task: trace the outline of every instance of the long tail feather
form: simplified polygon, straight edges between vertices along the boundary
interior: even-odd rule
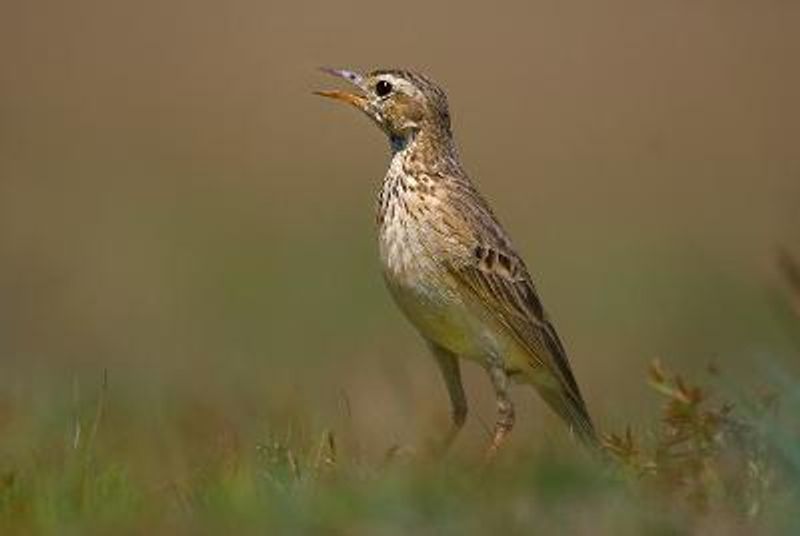
[[[594,447],[598,446],[598,441],[596,431],[587,410],[583,400],[572,397],[566,391],[549,388],[541,388],[537,389],[542,397],[554,412],[562,418],[570,429],[582,442],[588,446]]]

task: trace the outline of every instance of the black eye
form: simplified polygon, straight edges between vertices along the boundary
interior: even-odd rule
[[[377,81],[375,88],[375,92],[377,96],[382,97],[387,96],[393,89],[392,84],[384,80]]]

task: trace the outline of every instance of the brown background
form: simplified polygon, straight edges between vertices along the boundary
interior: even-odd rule
[[[95,385],[102,369],[108,369],[117,397],[129,399],[131,407],[187,408],[253,429],[270,414],[300,411],[324,423],[340,417],[347,399],[357,436],[381,449],[393,440],[412,442],[446,420],[445,396],[426,350],[383,292],[374,244],[372,203],[389,156],[386,141],[363,117],[310,94],[336,83],[315,70],[320,65],[355,68],[402,67],[423,70],[447,88],[464,163],[519,244],[572,356],[573,367],[600,422],[614,427],[653,409],[643,378],[649,360],[657,356],[679,370],[697,369],[712,361],[733,374],[731,382],[792,364],[790,339],[777,319],[776,249],[800,249],[800,68],[800,4],[788,1],[559,2],[552,1],[450,6],[431,2],[293,3],[245,2],[46,2],[5,0],[0,8],[0,393],[9,404],[36,398],[51,388]],[[473,439],[493,416],[484,379],[470,366],[468,388],[480,394],[470,426]],[[558,435],[547,419],[521,418],[522,428]],[[523,413],[545,414],[533,396],[519,392]]]

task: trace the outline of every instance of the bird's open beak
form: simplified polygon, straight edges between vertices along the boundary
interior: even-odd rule
[[[342,101],[350,104],[361,110],[365,110],[368,104],[368,100],[364,95],[340,90],[329,90],[327,91],[314,91],[314,94]],[[334,76],[345,79],[357,87],[363,92],[366,92],[364,77],[356,72],[345,70],[340,70],[328,68],[321,68],[322,71]]]

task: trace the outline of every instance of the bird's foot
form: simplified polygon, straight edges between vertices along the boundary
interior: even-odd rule
[[[495,459],[501,446],[505,441],[508,435],[511,430],[511,426],[506,426],[499,423],[497,424],[492,440],[484,455],[484,461],[488,463]]]

